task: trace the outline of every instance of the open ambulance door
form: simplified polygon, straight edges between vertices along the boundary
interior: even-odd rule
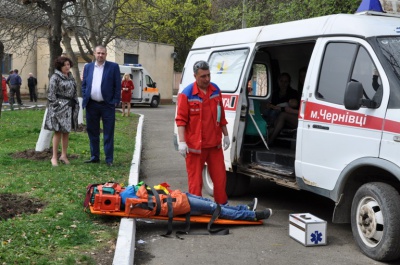
[[[228,196],[233,195],[238,195],[243,194],[244,188],[249,185],[242,185],[242,178],[236,174],[236,166],[240,157],[243,133],[245,129],[245,118],[247,108],[246,87],[248,72],[249,56],[252,52],[254,48],[254,44],[247,44],[245,45],[237,45],[226,48],[218,48],[212,49],[208,61],[210,66],[211,78],[211,82],[216,83],[221,90],[226,119],[228,123],[227,127],[231,144],[229,148],[224,151],[224,160],[227,173],[227,192]],[[203,174],[203,181],[206,191],[212,195],[212,185],[211,178],[207,176],[208,172],[205,170]],[[245,183],[250,183],[247,177]]]
[[[142,97],[143,83],[143,71],[140,69],[138,69],[132,68],[131,73],[132,74],[131,77],[134,84],[134,89],[132,92],[132,97],[133,102],[141,102]]]

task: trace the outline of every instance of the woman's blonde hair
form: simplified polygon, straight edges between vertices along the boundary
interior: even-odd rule
[[[129,73],[125,73],[123,77],[124,80],[131,80],[130,75]]]

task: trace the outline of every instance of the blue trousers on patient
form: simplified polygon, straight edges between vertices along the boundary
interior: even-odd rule
[[[247,205],[227,206],[221,205],[221,212],[219,217],[223,219],[238,220],[251,220],[251,221],[255,220],[255,212],[249,209]],[[190,213],[192,215],[201,215],[205,214],[212,215],[217,206],[215,202],[207,198],[202,197],[198,196],[188,193],[186,193],[188,198],[191,210]]]

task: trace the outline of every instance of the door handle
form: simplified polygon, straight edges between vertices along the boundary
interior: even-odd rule
[[[329,127],[328,126],[316,125],[314,124],[312,127],[312,128],[325,130],[329,130]]]

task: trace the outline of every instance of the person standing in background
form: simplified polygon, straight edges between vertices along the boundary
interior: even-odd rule
[[[28,85],[30,97],[30,102],[37,102],[37,97],[36,90],[37,80],[33,75],[32,73],[29,73],[29,77],[27,81],[28,81]]]
[[[134,90],[134,85],[132,79],[131,81],[130,75],[129,73],[125,73],[122,82],[122,88],[121,92],[122,98],[121,96],[122,108],[122,116],[125,116],[125,111],[126,107],[128,109],[127,114],[127,116],[130,116],[131,101],[132,93],[133,88]]]
[[[3,100],[3,92],[0,92],[0,117],[1,119],[1,115]],[[2,86],[3,88],[3,83],[5,82],[2,82]]]
[[[22,83],[22,79],[21,78],[18,74],[18,69],[15,69],[11,75],[11,70],[9,75],[6,81],[10,88],[10,104],[15,104],[14,95],[16,95],[17,101],[19,105],[23,105],[21,100],[20,89]]]
[[[188,175],[188,181],[189,193],[202,197],[202,189],[203,183],[202,178],[203,166],[207,163],[209,173],[214,186],[214,196],[215,202],[225,206],[228,202],[226,191],[226,174],[221,140],[223,135],[223,147],[225,151],[229,148],[230,142],[226,125],[227,123],[223,106],[221,92],[218,86],[211,82],[209,64],[205,61],[197,61],[193,67],[195,82],[187,86],[179,96],[178,100],[177,115],[175,120],[178,130],[179,142],[178,142],[180,154],[186,159],[186,167]]]
[[[7,82],[5,77],[3,75],[2,78],[2,91],[3,99],[3,103],[8,103],[7,87]]]
[[[56,58],[55,65],[55,72],[50,79],[48,93],[48,108],[44,128],[54,132],[52,143],[53,145],[53,152],[51,160],[52,166],[58,166],[58,160],[64,164],[70,164],[67,155],[67,151],[69,140],[69,134],[72,129],[76,130],[78,126],[78,120],[79,106],[76,83],[70,71],[70,69],[73,65],[72,61],[68,58],[64,56]],[[58,148],[61,139],[62,143],[62,150],[60,158],[58,159]]]
[[[114,158],[114,140],[115,118],[115,110],[121,99],[121,78],[118,64],[112,62],[106,61],[107,51],[104,46],[98,45],[94,51],[96,61],[85,65],[83,73],[82,90],[83,101],[82,105],[86,110],[87,131],[90,143],[91,158],[84,163],[100,163],[100,120],[102,120],[103,128],[103,135],[105,159],[107,166],[112,166]]]

